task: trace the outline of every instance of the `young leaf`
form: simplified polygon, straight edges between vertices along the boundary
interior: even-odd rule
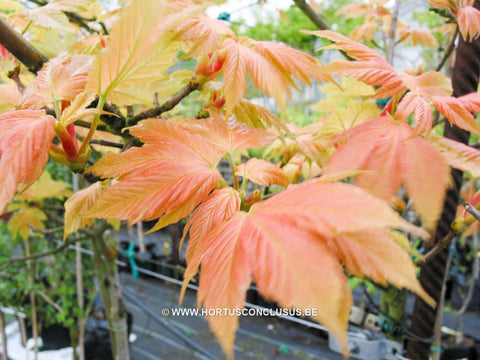
[[[80,13],[86,10],[92,0],[52,0],[45,5],[28,11],[29,18],[36,24],[44,27],[64,30],[69,28],[69,21],[64,12]]]
[[[271,126],[280,131],[288,131],[287,127],[281,119],[276,116],[266,108],[259,105],[253,104],[252,102],[242,99],[233,109],[233,113],[238,121],[244,123],[251,128],[256,128],[265,129]]]
[[[119,20],[115,23],[108,41],[108,49],[97,56],[90,72],[86,89],[90,92],[107,97],[114,103],[123,104],[129,104],[150,102],[153,98],[153,91],[145,93],[141,91],[150,83],[164,78],[166,72],[174,63],[174,59],[178,50],[168,35],[168,31],[179,25],[190,16],[200,11],[204,5],[189,6],[173,14],[168,0],[132,0],[123,10]]]
[[[64,240],[71,234],[75,233],[79,230],[92,225],[94,220],[80,217],[78,215],[88,211],[92,208],[104,192],[104,186],[99,182],[97,182],[81,190],[72,195],[64,204],[65,208]]]
[[[414,135],[414,129],[404,122],[396,122],[387,116],[383,116],[356,127],[344,133],[345,137],[351,136],[347,143],[341,147],[331,158],[324,170],[325,174],[335,173],[347,170],[369,170],[356,175],[356,184],[368,190],[378,197],[388,201],[394,196],[401,186],[405,184],[408,195],[412,198],[413,204],[427,228],[433,229],[442,209],[444,196],[449,180],[449,169],[439,150],[420,137]]]
[[[50,60],[38,74],[34,81],[28,86],[19,102],[18,106],[22,108],[37,109],[41,109],[47,104],[65,101],[72,101],[79,94],[84,91],[85,86],[92,59],[90,56],[82,55],[77,55],[71,56],[66,53],[63,53],[55,58]],[[61,106],[57,105],[61,111]]]
[[[231,37],[235,37],[234,32],[222,21],[215,19],[203,14],[201,14],[194,18],[188,19],[182,24],[173,30],[175,34],[175,40],[184,41],[189,45],[188,52],[181,58],[188,58],[198,56],[211,54],[218,50],[219,47],[224,38]]]
[[[33,202],[40,202],[48,198],[64,199],[72,194],[69,184],[68,184],[63,181],[56,181],[52,179],[50,174],[48,171],[44,171],[34,184],[21,193],[15,197],[17,200]]]
[[[246,180],[247,179],[253,182],[262,186],[269,186],[273,184],[285,187],[289,185],[289,180],[285,173],[277,166],[267,161],[261,159],[253,158],[247,161],[247,163],[243,163],[238,166],[235,173],[237,176],[241,176]]]
[[[91,217],[110,218],[121,220],[129,220],[131,224],[144,220],[152,220],[163,216],[152,231],[175,222],[188,215],[218,184],[221,176],[215,168],[225,152],[204,140],[194,128],[189,129],[168,121],[152,119],[130,129],[131,134],[140,138],[145,144],[142,148],[132,148],[120,154],[108,154],[102,158],[93,166],[87,170],[105,178],[109,177],[118,178],[118,182],[108,188],[93,208],[84,215]]]
[[[45,229],[44,223],[47,219],[46,214],[40,209],[35,207],[31,207],[24,203],[20,204],[13,204],[8,207],[9,210],[15,210],[8,223],[7,227],[13,238],[16,238],[19,234],[23,239],[27,239],[30,235],[30,231],[32,227],[38,229]]]
[[[303,309],[318,309],[318,316],[312,316],[315,320],[320,321],[339,338],[346,349],[346,337],[347,321],[352,301],[341,263],[352,264],[351,258],[356,256],[347,247],[361,247],[365,241],[367,249],[361,249],[360,254],[369,251],[373,242],[378,241],[370,259],[381,262],[379,256],[386,241],[388,251],[393,255],[404,250],[388,243],[393,241],[387,236],[370,239],[366,236],[377,232],[382,234],[390,227],[397,227],[425,234],[423,231],[407,223],[383,202],[353,186],[339,183],[323,183],[316,181],[308,181],[300,185],[295,185],[265,201],[254,204],[248,213],[238,212],[227,220],[219,224],[197,243],[195,252],[185,271],[195,273],[200,262],[201,268],[198,302],[208,309],[222,308],[237,309],[243,307],[247,289],[253,279],[261,295],[269,300],[276,301],[281,307]],[[420,294],[430,304],[431,300],[422,290],[415,277],[415,269],[408,257],[404,253],[392,267],[381,271],[374,264],[366,265],[366,276],[370,275],[382,283],[388,282],[406,286]],[[208,316],[207,320],[225,352],[232,358],[234,334],[238,324],[238,316]],[[347,241],[345,252],[341,253],[331,243],[343,236],[340,241]],[[362,264],[366,260],[362,254],[356,259]]]
[[[459,127],[476,134],[480,134],[480,127],[476,120],[470,111],[479,111],[480,93],[476,93],[474,94],[470,94],[459,98],[449,97],[436,97],[433,99],[433,103],[436,109],[442,114],[453,124]],[[467,99],[466,96],[470,96]]]
[[[459,28],[462,35],[465,41],[469,40],[471,41],[475,39],[480,33],[480,11],[472,6],[473,2],[472,0],[462,1],[464,0],[428,0],[430,4],[436,7],[441,8],[448,8],[457,18]]]
[[[95,95],[91,94],[82,93],[77,95],[70,105],[62,111],[59,121],[66,127],[72,123],[77,120],[84,119],[87,117],[92,117],[96,114],[107,114],[114,115],[110,113],[94,108],[87,108],[92,102],[95,98]]]
[[[263,129],[252,129],[244,124],[234,120],[233,118],[228,121],[222,118],[220,112],[210,111],[212,117],[204,120],[191,119],[187,122],[183,121],[183,124],[190,126],[198,127],[200,134],[208,141],[227,152],[232,150],[247,149],[259,147],[269,144],[273,140],[274,136],[269,132]]]
[[[475,177],[480,177],[480,152],[476,149],[453,140],[432,134],[429,141],[441,151],[448,164],[453,167],[470,173]]]
[[[48,115],[42,110],[18,110],[5,113],[0,116],[0,172],[2,175],[0,178],[0,214],[4,211],[6,204],[12,200],[16,190],[23,191],[35,182],[42,172],[46,161],[47,163],[50,146],[55,133],[55,120],[52,116]]]
[[[321,73],[317,70],[320,64],[315,58],[285,45],[266,41],[255,41],[246,37],[227,38],[222,44],[222,49],[226,51],[226,57],[222,67],[224,77],[223,82],[223,88],[227,117],[231,114],[235,106],[239,104],[246,90],[247,70],[251,74],[254,84],[268,95],[273,96],[281,109],[285,109],[286,103],[286,95],[290,94],[289,86],[297,89],[292,76],[309,85],[311,77],[320,80],[332,80],[329,76]]]
[[[195,264],[191,261],[197,250],[197,245],[219,224],[230,219],[234,214],[240,210],[240,206],[241,200],[238,192],[230,187],[226,187],[215,191],[205,199],[202,203],[194,212],[186,224],[184,229],[183,238],[189,233],[188,247],[186,253],[186,259],[189,264],[188,270],[184,274],[184,280],[180,296],[179,303],[183,303],[183,298],[188,282],[195,276],[198,271],[199,262]],[[201,258],[200,254],[196,254],[196,259]],[[203,247],[203,251],[208,250]]]
[[[406,87],[402,79],[386,60],[385,60],[375,51],[342,35],[329,30],[321,31],[304,31],[305,33],[323,37],[335,42],[334,48],[339,48],[345,51],[349,55],[359,60],[358,61],[338,60],[332,62],[322,68],[323,73],[341,76],[352,77],[373,86],[380,86],[377,90],[374,96],[378,98],[388,98],[404,90]]]
[[[469,39],[471,41],[477,38],[480,34],[480,11],[472,6],[463,6],[458,13],[457,19],[462,36],[465,40]]]

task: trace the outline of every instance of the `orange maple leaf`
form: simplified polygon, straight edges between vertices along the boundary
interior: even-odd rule
[[[353,169],[360,170],[369,170],[356,175],[356,184],[363,188],[367,189],[374,195],[388,202],[405,183],[407,194],[412,198],[413,204],[427,228],[433,229],[440,214],[446,189],[449,182],[449,168],[440,151],[423,138],[414,135],[414,128],[403,122],[397,122],[388,116],[382,116],[376,119],[355,127],[343,134],[342,138],[349,137],[349,140],[335,152],[323,170],[325,174],[330,174]]]
[[[52,116],[48,115],[42,110],[16,110],[0,115],[0,172],[2,175],[0,178],[0,213],[4,212],[6,204],[12,200],[16,190],[22,191],[34,183],[41,174],[48,159],[50,146],[55,133],[55,120]]]
[[[327,48],[339,48],[345,51],[349,55],[358,61],[338,60],[334,61],[322,68],[323,72],[334,75],[352,77],[373,86],[380,86],[373,97],[382,98],[388,98],[406,89],[404,81],[388,62],[375,51],[362,44],[361,44],[342,35],[329,30],[321,31],[302,31],[302,32],[329,39],[336,43]]]
[[[247,289],[253,280],[261,295],[285,308],[308,309],[318,309],[318,314],[312,318],[321,322],[341,340],[347,350],[346,334],[348,317],[352,300],[341,264],[343,263],[359,275],[370,276],[381,283],[391,283],[409,288],[419,294],[431,304],[431,299],[421,288],[415,276],[415,268],[406,253],[385,234],[388,227],[396,227],[426,234],[402,219],[382,201],[353,186],[339,183],[327,183],[311,180],[298,185],[293,185],[269,199],[254,204],[248,213],[240,211],[213,227],[196,243],[195,252],[187,266],[185,283],[189,281],[201,264],[198,301],[206,309],[230,309],[234,311],[243,308]],[[224,351],[233,359],[233,342],[238,323],[238,316],[223,316],[215,315],[206,317],[211,329],[219,340]],[[388,263],[381,258],[386,256],[396,261]],[[365,265],[365,271],[360,270],[354,264]]]
[[[476,177],[480,177],[480,152],[472,147],[444,137],[433,134],[428,140],[441,151],[448,164],[453,167],[469,173]]]
[[[66,53],[63,53],[58,56],[50,60],[38,74],[34,81],[27,87],[22,97],[19,101],[18,106],[22,108],[36,109],[40,109],[46,105],[51,104],[61,112],[61,104],[54,104],[58,101],[72,101],[76,96],[84,91],[91,64],[92,57],[85,55],[77,55],[71,56]]]
[[[215,167],[226,152],[203,140],[196,127],[188,127],[160,119],[150,119],[130,129],[130,133],[140,139],[145,145],[140,148],[132,148],[120,154],[108,154],[87,170],[105,178],[117,178],[118,182],[108,188],[94,207],[84,215],[89,217],[112,218],[119,220],[129,220],[131,224],[144,220],[151,220],[162,217],[152,231],[175,222],[188,215],[218,184],[220,175]]]
[[[400,102],[395,117],[399,120],[406,120],[410,114],[415,113],[416,124],[417,128],[413,135],[419,134],[425,131],[428,136],[432,125],[432,113],[431,104],[453,124],[472,132],[480,134],[480,127],[470,112],[480,112],[480,94],[474,93],[457,98],[451,97],[452,89],[450,80],[440,73],[432,71],[417,76],[413,76],[406,73],[398,73],[375,51],[342,35],[328,30],[323,31],[304,31],[307,33],[326,38],[336,43],[330,47],[343,49],[349,55],[357,59],[357,61],[337,60],[323,67],[321,71],[334,75],[352,77],[373,86],[380,86],[372,97],[381,98],[386,98],[394,96],[400,97],[409,90]]]
[[[197,56],[210,54],[217,50],[224,38],[231,37],[235,37],[234,32],[223,22],[203,14],[201,14],[196,17],[187,20],[182,24],[173,30],[175,37],[174,39],[186,42],[190,45],[188,52],[181,58],[187,58]]]
[[[202,120],[194,119],[182,120],[182,124],[198,128],[198,133],[202,135],[205,140],[222,149],[227,152],[232,150],[247,149],[259,147],[269,144],[275,138],[272,134],[266,130],[262,129],[251,129],[243,123],[236,121],[232,118],[228,121],[223,118],[220,112],[212,109],[210,113],[212,117]]]
[[[290,87],[297,89],[293,77],[309,85],[311,78],[322,80],[332,80],[329,76],[318,71],[319,61],[309,55],[282,44],[264,41],[256,41],[246,37],[228,38],[222,43],[221,49],[227,53],[222,66],[223,76],[223,88],[227,118],[232,112],[234,107],[240,103],[246,89],[247,70],[251,74],[254,84],[268,95],[273,96],[281,109],[285,109],[286,103],[286,95],[290,95]]]
[[[430,4],[436,7],[441,8],[448,8],[457,18],[459,28],[463,38],[465,40],[469,39],[471,41],[480,35],[480,11],[473,6],[473,0],[428,0]]]
[[[278,185],[285,187],[289,184],[289,180],[287,176],[280,167],[262,159],[253,158],[244,163],[240,164],[237,168],[235,174],[251,181],[259,185],[264,186],[269,186],[273,184]]]
[[[64,233],[64,240],[70,235],[83,228],[92,224],[93,224],[93,219],[80,218],[78,215],[91,209],[102,195],[104,191],[104,186],[99,182],[97,182],[73,194],[64,204],[65,212],[64,220],[65,218]]]

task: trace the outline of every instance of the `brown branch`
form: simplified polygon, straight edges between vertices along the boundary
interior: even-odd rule
[[[106,146],[122,149],[123,149],[124,145],[125,144],[119,143],[118,143],[106,140],[97,140],[93,139],[95,140],[90,140],[89,144],[94,144]]]
[[[75,126],[83,127],[86,128],[90,128],[92,124],[89,122],[81,120],[78,120],[74,122]],[[97,130],[102,131],[108,131],[107,127],[104,125],[99,124],[98,126],[97,124]]]
[[[198,84],[193,77],[190,82],[178,93],[172,98],[158,107],[153,108],[140,113],[135,116],[128,121],[128,126],[136,125],[140,121],[149,118],[154,118],[172,109],[182,101],[186,97],[198,88],[199,84]]]
[[[471,147],[476,149],[480,149],[480,142],[476,142],[478,143],[475,143],[469,146],[471,146]]]
[[[22,35],[12,28],[7,21],[0,17],[0,43],[31,71],[31,72],[36,73],[40,70],[44,63],[48,61],[47,57],[41,53],[22,37]]]
[[[38,259],[55,254],[62,251],[69,246],[79,241],[87,239],[85,237],[81,237],[81,238],[72,239],[64,242],[62,245],[52,250],[44,252],[32,254],[28,256],[17,257],[13,257],[11,258],[5,263],[0,267],[0,271],[3,270],[15,262],[21,262]]]
[[[318,29],[323,30],[329,30],[330,28],[329,26],[321,16],[316,12],[313,9],[305,0],[294,0],[295,5],[316,25]]]
[[[446,236],[436,243],[434,247],[422,258],[417,260],[415,263],[418,267],[418,265],[422,265],[426,263],[436,256],[439,253],[443,250],[448,247],[451,241],[456,234],[454,231],[450,231]]]
[[[436,71],[440,71],[452,53],[455,48],[455,42],[457,37],[459,33],[459,29],[458,25],[457,25],[453,36],[447,49],[446,50],[444,55],[440,62],[437,66],[435,70]]]
[[[55,303],[43,292],[39,290],[35,290],[36,295],[37,294],[46,302],[56,310],[61,313],[63,312],[63,310],[59,305]]]
[[[387,52],[386,54],[387,58],[387,62],[392,65],[393,65],[395,52],[395,46],[396,44],[395,39],[400,8],[401,1],[399,0],[395,0],[394,10],[393,10],[391,23],[390,30],[388,35]]]

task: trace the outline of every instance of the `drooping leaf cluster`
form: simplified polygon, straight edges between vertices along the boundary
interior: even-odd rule
[[[480,129],[472,112],[480,112],[480,94],[474,93],[454,99],[449,78],[438,72],[398,72],[377,52],[334,31],[304,32],[334,42],[328,48],[341,49],[352,58],[322,65],[317,58],[281,43],[237,36],[225,23],[208,17],[203,11],[212,3],[189,0],[132,0],[124,7],[108,15],[96,13],[96,1],[71,2],[58,0],[32,11],[7,17],[12,26],[21,27],[28,18],[39,28],[55,28],[64,21],[65,11],[94,12],[98,22],[84,25],[91,29],[105,19],[108,34],[95,33],[86,37],[76,26],[70,27],[77,39],[44,65],[34,79],[20,72],[20,79],[26,83],[26,90],[6,100],[0,120],[0,213],[19,191],[28,197],[28,191],[44,181],[40,176],[49,157],[94,180],[101,180],[71,196],[65,203],[65,237],[92,223],[93,218],[125,220],[132,224],[145,220],[157,220],[154,231],[188,217],[185,235],[189,237],[184,287],[200,271],[198,304],[207,308],[242,308],[249,285],[254,282],[262,295],[286,308],[319,309],[317,319],[342,340],[345,350],[347,322],[352,300],[344,272],[382,284],[408,288],[432,303],[417,281],[414,266],[406,250],[396,242],[391,230],[397,229],[425,239],[434,230],[449,182],[449,165],[479,176],[480,157],[474,149],[436,135],[434,116],[439,112],[449,123],[478,134]],[[310,85],[319,81],[329,82],[330,96],[316,106],[322,114],[320,121],[301,128],[283,121],[288,97],[299,83]],[[238,317],[213,316],[206,318],[224,350],[231,359]],[[409,224],[389,206],[403,188],[419,215],[424,229]],[[244,98],[248,76],[256,87],[276,101],[280,116]],[[477,37],[476,12],[462,5],[461,9],[451,8],[465,37]],[[203,104],[202,111],[189,117],[174,115],[175,107],[193,92]],[[375,14],[366,5],[350,4],[348,14],[370,14],[365,26],[388,13],[381,2],[374,2]],[[109,151],[91,166],[93,144],[110,145],[114,142],[121,151]],[[230,184],[217,167],[224,157],[231,163],[233,180]],[[195,59],[196,71],[175,68],[180,59]],[[263,156],[247,159],[250,150],[264,146]],[[383,112],[370,99],[388,99]],[[6,52],[4,60],[10,67],[16,60]],[[436,0],[435,6],[448,6]],[[341,82],[333,76],[346,77]]]

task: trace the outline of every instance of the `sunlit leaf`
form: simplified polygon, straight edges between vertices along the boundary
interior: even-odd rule
[[[434,145],[441,151],[448,164],[455,168],[471,173],[475,177],[480,177],[480,151],[469,146],[463,144],[456,141],[432,134],[429,140]]]
[[[281,307],[301,309],[318,309],[318,314],[312,318],[321,322],[340,339],[345,349],[347,344],[346,338],[347,322],[352,300],[341,264],[363,276],[370,276],[381,283],[392,283],[412,289],[430,303],[431,299],[421,288],[415,276],[415,269],[408,256],[384,233],[390,226],[419,231],[403,220],[383,202],[353,186],[337,183],[323,183],[316,181],[309,181],[299,185],[293,186],[267,200],[254,204],[248,213],[239,212],[217,225],[196,244],[195,252],[188,265],[186,272],[194,274],[199,263],[201,267],[198,301],[206,309],[235,309],[243,307],[247,290],[252,280],[264,298],[277,302]],[[207,316],[210,328],[219,340],[224,351],[232,358],[234,334],[238,326],[238,316]],[[388,253],[389,259],[399,253],[398,261],[390,266],[381,256]],[[365,261],[372,261],[363,273],[355,265]]]
[[[29,206],[25,204],[14,204],[17,205],[13,208],[10,207],[8,208],[15,211],[8,222],[7,227],[13,238],[16,238],[18,234],[24,239],[28,239],[30,235],[30,231],[32,228],[39,229],[44,229],[45,227],[44,223],[47,219],[46,215],[43,211],[38,208]]]
[[[64,205],[65,209],[64,240],[71,234],[75,233],[77,231],[93,224],[94,219],[90,219],[78,216],[88,211],[92,208],[104,192],[104,186],[99,182],[97,182],[77,192],[68,199]]]
[[[57,181],[52,179],[50,174],[48,171],[44,171],[34,184],[21,193],[16,196],[16,199],[19,200],[33,202],[39,202],[45,199],[52,198],[63,199],[71,195],[70,185],[63,181]]]
[[[107,49],[97,56],[90,72],[86,89],[90,92],[107,97],[114,103],[123,104],[145,103],[153,100],[153,91],[145,93],[144,87],[152,82],[164,78],[167,70],[175,63],[174,59],[178,50],[168,32],[182,23],[185,19],[201,10],[202,6],[189,6],[180,11],[172,13],[168,0],[132,0],[123,10],[118,21],[114,25],[107,43]]]
[[[190,131],[178,124],[158,119],[152,119],[130,129],[131,134],[140,138],[145,144],[142,148],[132,148],[120,154],[107,154],[88,170],[99,176],[117,178],[118,182],[108,188],[93,208],[86,214],[90,217],[111,218],[119,220],[129,220],[130,224],[140,221],[161,218],[154,229],[176,222],[190,213],[218,184],[220,177],[216,167],[225,152],[204,140],[196,133],[194,128]]]
[[[286,175],[282,170],[282,169],[275,165],[262,159],[253,158],[244,163],[240,164],[237,168],[235,174],[251,181],[259,185],[263,186],[278,185],[286,187],[289,183],[288,177]]]
[[[14,195],[16,190],[22,191],[34,183],[41,174],[48,159],[50,146],[55,133],[55,120],[52,116],[48,115],[42,110],[18,110],[5,113],[0,116],[0,172],[2,175],[0,178],[0,214],[4,211],[6,204],[10,202]]]
[[[356,184],[363,188],[367,189],[376,196],[388,201],[394,196],[401,186],[405,185],[407,193],[412,199],[414,207],[427,228],[433,229],[440,215],[447,186],[449,182],[449,169],[439,150],[422,138],[414,135],[414,130],[407,123],[391,121],[392,119],[384,116],[358,126],[346,132],[344,136],[350,138],[332,157],[324,169],[325,174],[335,173],[347,170],[366,170],[355,177]]]

